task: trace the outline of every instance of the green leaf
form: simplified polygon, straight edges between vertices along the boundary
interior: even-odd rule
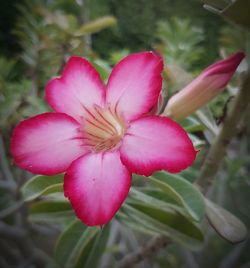
[[[182,212],[180,213],[185,214],[186,210],[175,201],[175,199],[171,198],[171,196],[166,195],[163,191],[156,189],[146,188],[140,187],[138,191],[135,187],[131,187],[128,198],[127,198],[126,202],[129,203],[134,203],[140,201],[138,202],[149,204],[153,204],[158,207],[163,208],[170,211],[170,212],[177,211]]]
[[[107,225],[102,229],[95,227],[91,227],[87,228],[84,224],[77,220],[75,221],[62,233],[57,242],[55,252],[55,260],[57,264],[61,267],[68,268],[97,267],[102,254],[103,254],[109,235],[109,226]]]
[[[129,227],[129,228],[147,235],[153,236],[158,234],[157,232],[150,229],[142,225],[137,223],[138,222],[133,221],[133,219],[126,214],[121,212],[122,211],[118,211],[118,212],[115,217],[116,217],[117,220],[123,224]]]
[[[232,243],[238,243],[246,239],[247,235],[247,230],[245,225],[235,216],[228,211],[212,202],[207,199],[206,200],[206,215],[208,220],[210,224],[221,237],[228,241]]]
[[[42,195],[48,194],[60,191],[63,191],[63,174],[58,174],[60,175],[52,176],[35,176],[28,181],[24,184],[21,190],[23,198],[25,201],[29,201],[33,200]]]
[[[52,222],[56,221],[56,222],[70,218],[75,217],[72,209],[69,202],[65,199],[60,201],[50,200],[40,201],[33,204],[32,205],[29,210],[29,219],[33,221],[52,221]]]
[[[193,145],[196,149],[198,149],[203,146],[205,145],[205,141],[203,140],[202,140],[196,136],[192,134],[188,134],[188,135],[192,141]]]
[[[185,130],[190,133],[193,132],[202,131],[204,130],[204,126],[195,118],[191,116],[190,116],[186,118],[181,121],[180,123]]]
[[[202,108],[196,111],[196,114],[201,123],[215,136],[218,134],[219,129],[214,119],[213,115],[211,111],[208,107],[202,107]]]
[[[94,65],[94,66],[100,75],[103,81],[106,82],[109,76],[111,71],[111,67],[109,66],[108,62],[105,61],[100,59],[93,59],[92,61]]]
[[[122,207],[128,215],[128,217],[134,220],[137,224],[141,225],[145,228],[147,228],[152,231],[169,237],[175,241],[194,250],[201,246],[203,239],[203,235],[199,226],[184,216],[179,213],[174,212],[170,212],[164,209],[156,207],[152,205],[144,204],[136,204],[130,205],[126,204]]]
[[[187,210],[187,211],[192,218],[198,221],[202,219],[205,213],[205,204],[204,199],[202,195],[198,189],[192,184],[178,175],[175,175],[164,172],[157,172],[159,173],[154,173],[154,175],[150,177],[152,182],[163,191],[174,199]]]
[[[88,258],[86,262],[85,267],[99,267],[98,265],[102,255],[105,251],[109,236],[110,231],[110,227],[109,225],[105,225],[101,231],[100,230],[96,238],[93,246],[91,250],[91,252],[89,252]]]
[[[87,228],[83,223],[78,220],[74,220],[68,227],[59,237],[57,241],[55,249],[54,258],[59,267],[64,267],[64,266],[69,258],[70,258],[71,252],[74,248],[76,246],[76,242],[82,235]]]

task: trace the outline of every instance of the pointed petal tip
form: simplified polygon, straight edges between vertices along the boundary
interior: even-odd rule
[[[218,61],[211,65],[206,68],[203,72],[204,77],[214,75],[221,75],[226,74],[230,76],[228,76],[228,80],[230,79],[233,74],[236,70],[239,65],[244,58],[245,57],[245,53],[243,51],[239,51],[231,55],[225,59]]]
[[[64,180],[64,195],[70,200],[72,208],[74,209],[77,216],[85,225],[92,226],[97,226],[101,227],[108,223],[113,218],[125,199],[129,191],[131,184],[131,174],[121,162],[118,152],[108,152],[103,154],[101,153],[95,154],[91,153],[79,158],[75,161],[74,161],[66,172]]]

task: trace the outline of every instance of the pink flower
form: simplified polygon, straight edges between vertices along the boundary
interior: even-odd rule
[[[165,109],[164,114],[174,119],[181,119],[186,117],[201,107],[206,104],[219,94],[225,87],[233,75],[238,66],[242,60],[245,56],[243,52],[237,52],[226,59],[217,62],[211,65],[207,68],[195,79],[183,89],[176,94],[172,97],[170,99]]]
[[[162,84],[161,74],[163,67],[163,62],[161,57],[151,52],[143,52],[128,56],[115,66],[105,88],[98,73],[87,60],[79,57],[71,57],[68,61],[61,77],[50,80],[46,88],[46,100],[55,112],[44,113],[23,121],[15,128],[12,139],[11,150],[16,164],[30,172],[47,175],[54,175],[65,171],[64,190],[65,196],[68,197],[78,217],[88,226],[103,225],[110,221],[125,199],[130,189],[132,172],[148,176],[154,171],[164,169],[170,172],[178,172],[190,166],[197,156],[192,143],[185,131],[175,122],[168,118],[147,114],[157,103]]]

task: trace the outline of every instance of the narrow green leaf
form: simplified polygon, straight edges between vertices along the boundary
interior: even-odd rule
[[[64,200],[58,201],[53,200],[53,201],[50,200],[40,201],[33,204],[32,205],[29,210],[29,219],[33,221],[50,221],[55,222],[53,221],[59,222],[68,218],[75,217],[72,209],[68,201]]]
[[[52,176],[35,176],[28,181],[24,184],[21,190],[23,198],[25,201],[29,201],[33,200],[42,195],[43,195],[60,191],[63,191],[63,174],[58,174],[60,175]]]
[[[87,227],[81,222],[78,220],[74,220],[68,227],[59,237],[56,244],[54,255],[55,262],[57,263],[59,267],[64,267],[64,266],[68,259],[70,255],[72,250],[76,245],[76,241],[80,238]]]
[[[88,255],[88,258],[85,264],[85,267],[89,267],[93,268],[98,267],[101,257],[105,250],[108,240],[110,231],[110,227],[109,225],[105,225],[101,231],[98,234],[96,238],[93,246],[91,250]]]
[[[133,221],[133,219],[126,214],[119,211],[116,215],[116,219],[121,223],[129,227],[129,228],[147,235],[153,236],[151,235],[156,235],[159,233],[157,232],[152,230],[144,226],[145,225],[138,224],[138,222]]]
[[[89,253],[93,244],[95,238],[97,234],[100,230],[99,229],[95,227],[90,227],[92,228],[87,228],[79,237],[75,245],[71,250],[67,260],[63,267],[66,268],[76,268],[85,267],[84,262],[86,260]]]
[[[208,220],[210,224],[221,237],[228,241],[232,243],[238,243],[246,239],[247,235],[247,230],[245,225],[235,216],[228,211],[212,202],[207,199],[206,200],[206,215]]]
[[[95,227],[86,227],[83,223],[78,220],[72,222],[68,228],[62,233],[57,242],[54,257],[55,255],[55,260],[59,267],[68,268],[76,268],[89,267],[93,268],[98,267],[98,264],[105,249],[109,236],[110,228],[108,224],[102,229]]]
[[[191,139],[193,144],[196,149],[198,149],[203,146],[205,145],[205,141],[203,140],[202,140],[196,136],[192,134],[189,134],[190,139]]]
[[[215,136],[218,134],[219,129],[216,123],[213,115],[209,108],[210,107],[202,107],[202,108],[196,111],[196,114],[201,123]]]
[[[183,214],[185,214],[186,210],[181,206],[173,199],[167,195],[162,191],[158,190],[144,189],[141,187],[143,189],[138,190],[134,187],[131,187],[129,194],[129,196],[126,201],[128,203],[138,203],[138,201],[147,204],[153,204],[159,208],[163,208],[170,211],[171,212],[178,211],[182,213]]]
[[[194,250],[200,247],[203,241],[203,235],[200,228],[193,222],[179,213],[172,213],[163,209],[160,209],[151,205],[139,204],[133,204],[133,206],[125,204],[123,207],[128,214],[128,217],[135,221],[139,225],[141,225],[145,228],[147,228],[152,231],[169,237],[175,241]]]
[[[96,227],[92,227],[86,228],[80,221],[76,221],[71,224],[59,238],[56,246],[55,255],[56,262],[62,267],[66,268],[70,268],[93,267],[91,266],[87,266],[85,265],[91,255],[91,250],[95,248],[97,249],[96,238],[101,236],[102,230]],[[106,239],[105,237],[107,234],[107,229],[102,236]],[[91,264],[91,258],[90,261]]]
[[[180,123],[185,130],[190,133],[199,131],[203,131],[204,130],[204,126],[195,118],[191,116],[190,116],[186,118],[181,121]]]
[[[150,177],[152,182],[163,191],[177,201],[181,205],[185,208],[191,217],[199,222],[204,216],[205,212],[205,204],[204,199],[202,195],[198,189],[192,184],[186,180],[179,176],[171,174],[164,172],[157,172],[159,173],[154,173],[154,175]]]

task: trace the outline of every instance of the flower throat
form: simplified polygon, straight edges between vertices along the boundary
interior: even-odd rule
[[[114,110],[110,107],[102,108],[98,106],[94,106],[94,109],[88,110],[90,109],[85,108],[86,114],[84,121],[84,140],[87,141],[85,145],[90,146],[91,149],[96,152],[102,152],[110,150],[118,146],[122,137],[123,137],[126,126],[125,122],[121,116]]]

